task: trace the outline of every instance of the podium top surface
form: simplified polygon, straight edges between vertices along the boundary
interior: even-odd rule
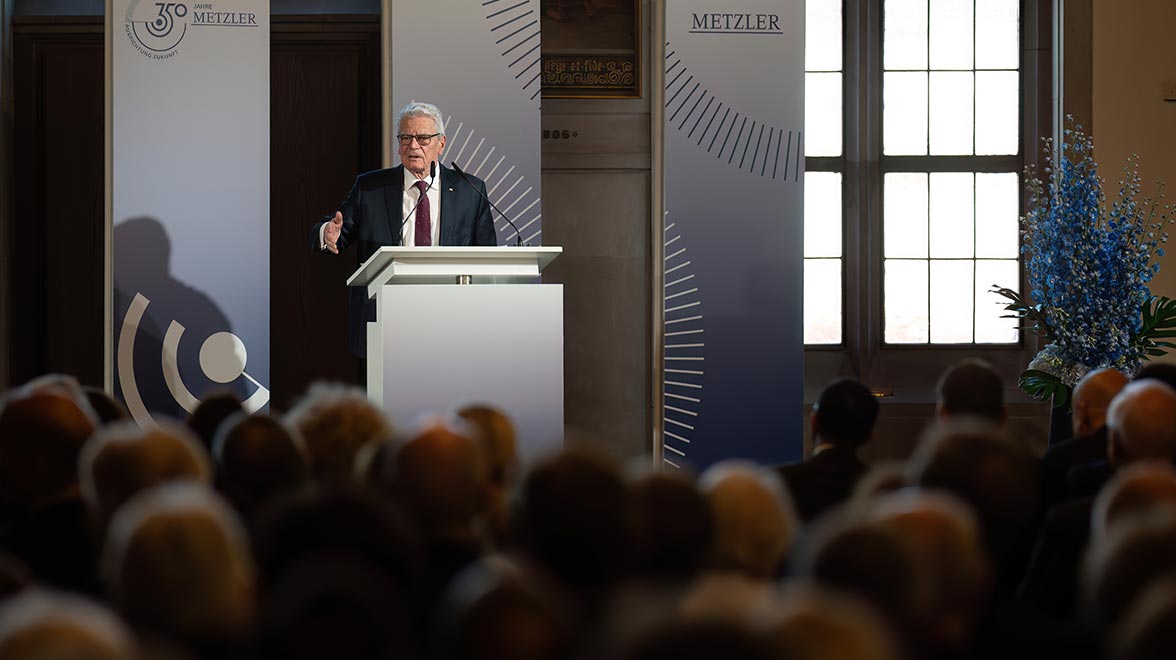
[[[379,249],[352,274],[347,282],[347,286],[367,286],[398,281],[416,283],[451,281],[453,277],[468,275],[477,280],[499,282],[532,280],[562,252],[562,247],[554,246],[526,247],[504,246],[470,246],[466,247],[444,246],[414,247],[387,246]]]

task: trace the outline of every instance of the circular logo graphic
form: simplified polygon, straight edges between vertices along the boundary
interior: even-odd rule
[[[166,59],[171,57],[186,34],[188,26],[189,7],[183,3],[168,2],[144,3],[140,0],[132,0],[127,9],[125,23],[126,34],[132,45],[142,54],[153,59]]]

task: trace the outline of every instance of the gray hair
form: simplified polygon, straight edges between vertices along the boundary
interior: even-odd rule
[[[427,117],[434,120],[437,134],[445,135],[444,121],[441,112],[438,107],[432,104],[421,102],[411,102],[398,113],[396,125],[398,130],[406,118],[415,117]]]

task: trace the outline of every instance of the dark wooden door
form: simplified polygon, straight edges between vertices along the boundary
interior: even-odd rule
[[[336,210],[358,173],[380,167],[380,69],[379,22],[362,23],[286,24],[274,28],[271,39],[271,377],[274,408],[284,409],[315,380],[357,382],[359,366],[347,349],[347,296],[345,281],[358,265],[354,249],[338,256],[312,253],[309,248],[310,225]]]

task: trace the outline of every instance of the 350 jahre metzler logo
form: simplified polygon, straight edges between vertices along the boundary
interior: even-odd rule
[[[139,53],[153,60],[166,60],[175,56],[190,27],[259,27],[256,13],[247,11],[217,11],[211,2],[188,4],[180,2],[144,2],[140,0],[131,0],[127,8],[124,27],[128,40]]]

